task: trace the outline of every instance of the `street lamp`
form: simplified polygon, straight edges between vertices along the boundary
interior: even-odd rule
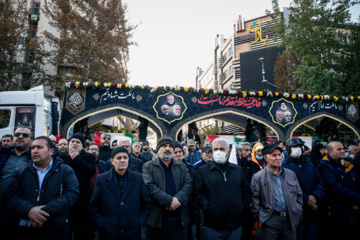
[[[258,59],[259,61],[260,63],[261,61],[262,67],[262,74],[263,78],[262,82],[265,83],[266,83],[280,90],[280,88],[279,88],[275,85],[269,82],[267,82],[269,81],[265,79],[265,74],[264,63],[265,59],[262,57]]]

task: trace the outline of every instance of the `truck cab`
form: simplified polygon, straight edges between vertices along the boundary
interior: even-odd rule
[[[33,137],[41,136],[58,135],[59,131],[60,107],[59,98],[44,93],[43,86],[38,86],[26,91],[14,91],[0,92],[0,136],[7,134],[14,134],[14,131],[20,126],[28,127],[32,131]]]

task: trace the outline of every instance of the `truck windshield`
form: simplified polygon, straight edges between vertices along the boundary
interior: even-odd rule
[[[9,110],[0,110],[0,128],[5,128],[9,126],[10,120],[11,111]]]

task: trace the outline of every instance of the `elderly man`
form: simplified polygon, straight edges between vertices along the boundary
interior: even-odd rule
[[[288,169],[282,167],[282,158],[281,154],[282,150],[277,144],[268,144],[262,149],[262,153],[267,164],[267,166],[262,170],[253,175],[251,183],[251,187],[252,197],[250,206],[254,216],[258,220],[258,224],[261,226],[260,231],[260,240],[277,239],[291,239],[296,240],[296,229],[300,221],[302,213],[303,195],[295,173]]]
[[[144,168],[143,177],[148,191],[153,201],[153,205],[149,219],[147,223],[147,240],[182,240],[186,239],[186,228],[189,223],[188,209],[187,205],[192,193],[192,182],[186,166],[181,162],[173,159],[175,145],[173,140],[169,137],[163,136],[158,140],[157,147],[158,157],[144,164]]]
[[[359,151],[359,150],[358,146],[354,145],[350,145],[348,148],[348,158],[350,161],[351,162],[352,162],[354,158]]]
[[[201,160],[194,164],[194,167],[197,169],[206,164],[212,161],[213,152],[211,146],[206,146],[202,148],[201,155]]]
[[[118,239],[131,240],[141,240],[141,227],[145,225],[148,219],[152,203],[141,174],[126,170],[130,159],[130,155],[126,148],[119,147],[112,150],[111,160],[113,167],[110,171],[99,175],[89,204],[89,208],[99,234],[100,239],[109,240]]]
[[[1,145],[1,147],[11,147],[13,142],[13,136],[10,134],[6,134],[2,136]]]
[[[204,220],[202,232],[202,239],[206,240],[219,239],[229,240],[232,239],[240,239],[242,232],[242,217],[244,209],[249,204],[250,196],[250,191],[248,183],[240,166],[227,162],[229,145],[226,139],[218,138],[213,141],[213,161],[196,170],[194,184],[194,194],[196,203],[204,211]]]
[[[143,156],[141,154],[141,147],[142,147],[140,143],[141,142],[134,142],[132,145],[132,152],[130,154],[131,157],[137,158],[141,160],[143,164],[145,161],[146,163],[146,159],[143,159]]]
[[[59,158],[63,159],[64,163],[72,167],[75,172],[77,179],[79,183],[80,197],[76,203],[70,210],[70,216],[69,223],[70,231],[69,233],[71,237],[74,233],[74,239],[92,239],[93,237],[92,233],[93,233],[92,229],[89,229],[91,225],[91,221],[89,213],[86,207],[90,199],[92,190],[91,185],[91,178],[95,175],[96,169],[95,156],[83,150],[83,146],[85,143],[85,139],[81,133],[76,133],[70,138],[69,147],[69,152],[64,154],[60,154]]]
[[[323,214],[323,218],[319,222],[320,228],[319,230],[321,239],[348,239],[356,235],[360,225],[360,215],[359,211],[360,203],[360,180],[354,169],[352,164],[344,160],[345,154],[345,150],[342,143],[336,141],[328,143],[328,154],[320,162],[318,170],[325,183],[325,198],[320,210]],[[339,229],[346,229],[346,231],[339,231]]]
[[[67,221],[69,216],[68,211],[71,206],[74,205],[79,196],[79,186],[74,171],[60,159],[51,158],[55,147],[48,137],[42,136],[37,138],[33,141],[31,149],[32,163],[21,168],[16,169],[8,190],[6,196],[8,209],[11,213],[14,220],[12,223],[15,228],[11,233],[12,238],[17,239],[68,239],[68,228]]]
[[[140,173],[142,173],[143,169],[143,161],[133,156],[130,156],[130,158],[128,166],[128,170]],[[131,152],[131,148],[132,140],[128,137],[122,137],[118,139],[118,145],[119,147],[123,147],[127,149],[129,153]],[[107,162],[108,168],[110,169],[112,168],[112,164],[110,158]]]
[[[101,145],[99,151],[99,159],[106,161],[110,159],[112,150],[110,146],[111,140],[111,135],[107,133],[103,133],[101,136],[101,140],[100,141]]]

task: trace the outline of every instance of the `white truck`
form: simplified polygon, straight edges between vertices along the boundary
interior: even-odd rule
[[[56,136],[59,132],[60,106],[59,98],[45,94],[43,86],[38,86],[26,91],[14,91],[0,92],[0,137],[6,134],[14,134],[15,129],[20,126],[24,126],[30,128],[33,134],[33,137],[41,136],[43,135],[48,136],[52,134]]]

